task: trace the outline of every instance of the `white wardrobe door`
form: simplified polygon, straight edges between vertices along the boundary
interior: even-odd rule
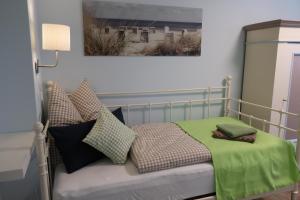
[[[294,56],[293,67],[291,77],[290,88],[289,95],[289,99],[288,104],[289,104],[288,108],[289,112],[296,113],[300,113],[300,66],[300,55],[296,55]],[[288,117],[287,119],[287,123],[288,127],[295,129],[299,129],[300,128],[299,119],[298,119],[294,117]],[[287,132],[286,137],[288,139],[293,139],[297,138],[296,134],[294,134]]]

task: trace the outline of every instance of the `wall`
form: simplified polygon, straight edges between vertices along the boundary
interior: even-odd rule
[[[35,75],[33,64],[36,59],[38,54],[37,47],[36,23],[35,0],[22,1],[16,0],[1,0],[0,3],[0,76],[0,89],[1,93],[0,100],[0,133],[24,131],[30,131],[35,123],[40,120],[41,111],[40,96],[40,76]],[[40,194],[38,174],[38,169],[35,152],[33,154],[25,178],[17,181],[0,182],[0,200],[40,200]]]
[[[188,0],[184,1],[178,0],[126,0],[126,2],[147,3],[162,5],[183,6],[203,8],[203,36],[202,53],[201,57],[84,57],[83,52],[82,15],[82,0],[40,0],[38,3],[40,27],[42,23],[60,23],[70,25],[71,29],[71,52],[62,53],[59,67],[55,69],[47,69],[43,70],[43,80],[57,80],[67,89],[75,89],[83,78],[87,78],[97,91],[136,91],[167,88],[183,88],[213,85],[220,85],[223,78],[227,75],[232,75],[234,89],[232,94],[236,97],[240,96],[241,86],[243,66],[243,42],[244,38],[241,27],[253,23],[282,18],[283,19],[300,20],[300,0],[250,0],[246,1],[234,0]],[[42,50],[41,57],[43,62],[51,62],[54,58],[54,54]]]
[[[7,0],[1,0],[0,7],[0,21],[1,27],[0,35],[1,33],[0,42],[0,89],[1,93],[0,102],[0,133],[32,130],[33,125],[37,120],[37,115],[35,95],[34,84],[34,74],[32,62],[32,54],[31,47],[30,30],[28,16],[27,1]]]
[[[17,181],[4,182],[0,182],[0,200],[41,200],[38,173],[37,157],[34,154],[31,159],[25,178]]]

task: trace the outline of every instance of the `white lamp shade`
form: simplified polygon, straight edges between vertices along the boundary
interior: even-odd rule
[[[42,48],[45,50],[67,51],[70,51],[70,27],[65,25],[53,24],[42,24]]]

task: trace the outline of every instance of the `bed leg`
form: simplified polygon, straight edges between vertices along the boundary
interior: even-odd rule
[[[291,193],[291,200],[297,200],[298,194],[299,193],[298,188],[298,184],[297,184],[293,187],[295,187],[293,191]]]
[[[291,195],[291,200],[297,200],[298,192],[297,190],[297,192],[293,191]]]

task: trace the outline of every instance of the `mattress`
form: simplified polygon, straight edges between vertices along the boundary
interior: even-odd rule
[[[56,169],[53,193],[53,199],[56,200],[152,200],[156,199],[163,200],[178,200],[202,195],[214,192],[214,177],[212,164],[208,162],[204,163],[186,166],[165,170],[143,174],[139,174],[136,168],[130,159],[125,165],[113,165],[108,159],[104,159],[89,165],[71,174],[67,174],[62,164],[58,165]]]

